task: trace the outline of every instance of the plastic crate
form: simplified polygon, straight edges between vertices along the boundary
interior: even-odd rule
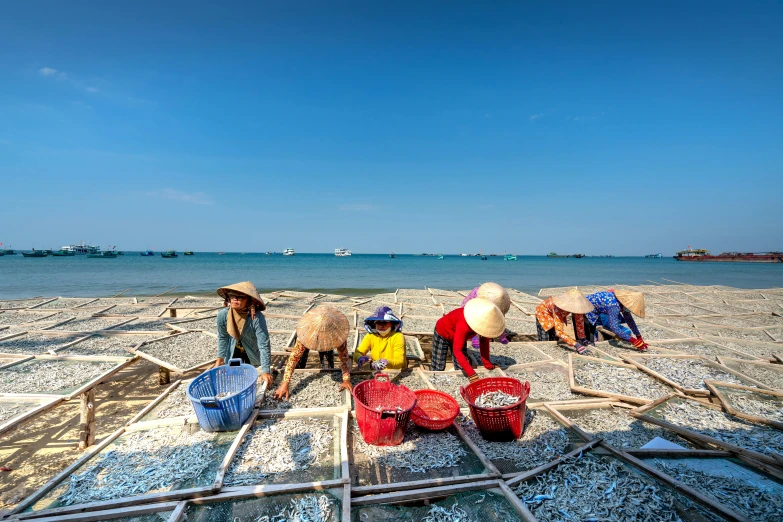
[[[526,403],[530,390],[529,382],[523,383],[516,379],[508,377],[490,377],[481,379],[460,388],[460,392],[464,400],[468,403],[471,415],[483,438],[489,441],[507,441],[517,439],[523,435]],[[486,408],[475,406],[475,400],[486,392],[501,391],[510,395],[520,396],[520,400],[516,404],[495,408]]]
[[[411,411],[416,404],[417,398],[413,391],[404,386],[391,383],[389,375],[381,373],[375,375],[374,379],[364,381],[356,385],[352,391],[355,399],[356,419],[363,438],[367,444],[383,446],[398,445],[402,442],[407,428]]]
[[[446,429],[451,426],[460,412],[459,403],[453,398],[446,393],[435,390],[424,389],[415,391],[417,397],[417,401],[416,405],[411,412],[411,419],[417,425],[423,428],[434,431],[438,431]]]
[[[249,417],[255,404],[258,373],[253,366],[241,363],[241,359],[231,359],[228,364],[211,369],[203,373],[194,379],[187,388],[187,396],[191,401],[201,428],[207,431],[237,431]],[[222,398],[217,396],[221,394],[228,394]]]

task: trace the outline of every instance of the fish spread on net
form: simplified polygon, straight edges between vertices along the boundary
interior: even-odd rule
[[[724,346],[734,349],[753,356],[767,359],[771,358],[774,354],[783,354],[783,345],[770,342],[758,342],[716,337],[710,340]]]
[[[476,406],[484,408],[495,408],[513,405],[516,404],[520,401],[521,397],[513,395],[500,391],[492,391],[483,393],[476,398],[474,402]]]
[[[588,362],[574,365],[573,369],[575,382],[580,386],[590,389],[652,400],[672,394],[672,389],[638,370],[606,364],[599,362]]]
[[[421,377],[417,374],[413,372],[409,371],[403,371],[398,376],[393,379],[393,383],[403,385],[411,390],[415,391],[417,390],[426,389],[426,386]]]
[[[331,522],[338,517],[334,509],[335,501],[325,495],[310,495],[298,499],[292,500],[286,513],[284,513],[286,517],[285,520],[293,522]],[[262,518],[256,522],[268,522]]]
[[[783,366],[772,364],[755,364],[732,361],[730,364],[733,369],[743,374],[772,388],[779,390],[783,390]],[[780,349],[783,350],[783,345]]]
[[[293,332],[289,333],[282,334],[274,333],[269,333],[271,349],[273,351],[284,351],[289,345],[289,341]]]
[[[8,311],[6,312],[0,313],[0,325],[7,325],[12,326],[43,321],[49,322],[55,320],[57,314],[56,312],[48,313],[36,313],[20,311]]]
[[[565,460],[555,468],[517,486],[514,491],[539,520],[569,520],[587,522],[608,521],[627,521],[648,520],[677,522],[681,520],[674,506],[675,501],[700,509],[711,520],[716,519],[705,511],[682,496],[660,487],[653,480],[631,470],[615,459],[587,454],[582,454]]]
[[[217,327],[216,318],[211,318],[200,319],[195,321],[184,322],[182,323],[171,323],[176,325],[178,327],[187,330],[202,330],[211,332],[217,334]]]
[[[775,396],[766,396],[770,399],[761,399],[751,392],[738,392],[730,394],[728,399],[732,406],[742,413],[780,422],[783,422],[783,399]]]
[[[783,432],[778,430],[733,417],[723,412],[697,404],[692,401],[669,401],[659,412],[665,421],[684,427],[710,437],[744,448],[762,453],[783,455]]]
[[[126,348],[132,348],[144,341],[148,341],[161,336],[125,335],[117,335],[115,336],[96,336],[90,337],[65,349],[58,352],[58,355],[69,355],[88,356],[92,355],[105,356],[117,356],[128,357],[132,355]]]
[[[214,443],[215,434],[202,431],[190,434],[177,427],[167,427],[132,433],[125,438],[120,445],[102,454],[83,470],[71,475],[67,484],[67,489],[57,498],[63,506],[113,499],[175,488],[179,484],[195,480],[213,466],[218,453]]]
[[[271,388],[266,391],[263,409],[272,410],[285,410],[295,408],[342,407],[342,394],[337,390],[341,380],[340,374],[336,372],[325,372],[321,373],[311,372],[300,372],[294,371],[289,386],[290,396],[288,400],[274,400],[275,389]]]
[[[130,332],[137,331],[153,331],[170,332],[170,329],[165,325],[171,322],[171,318],[158,318],[156,319],[138,319],[122,325],[113,329],[119,331],[126,331]]]
[[[545,356],[528,346],[510,343],[506,345],[499,343],[491,343],[490,350],[490,361],[497,366],[506,367],[517,364],[531,363],[546,360]],[[475,361],[480,361],[480,354],[478,350],[471,350],[470,354]]]
[[[717,368],[713,367],[703,360],[694,359],[648,358],[640,362],[645,366],[687,389],[706,389],[705,379],[713,380],[735,384],[748,384],[732,374]]]
[[[191,401],[186,394],[188,383],[181,383],[178,387],[173,390],[163,401],[154,408],[154,415],[158,418],[168,418],[184,416],[190,416],[195,414]]]
[[[644,338],[650,340],[662,340],[686,338],[699,337],[699,332],[695,329],[691,329],[691,331],[681,327],[669,326],[665,327],[660,327],[656,325],[648,323],[640,323],[638,326],[641,333]]]
[[[484,454],[492,461],[504,460],[512,462],[517,470],[529,470],[549,462],[567,452],[571,444],[570,433],[569,429],[555,421],[551,416],[529,408],[526,412],[525,427],[522,436],[518,439],[506,442],[494,442],[484,439],[475,424],[470,418],[462,416],[458,418],[461,426]]]
[[[451,508],[446,508],[441,506],[435,505],[431,508],[427,515],[423,520],[423,522],[467,522],[472,520],[464,509],[459,507],[457,502],[455,502]]]
[[[296,329],[298,324],[298,320],[296,319],[273,317],[269,317],[265,317],[268,330],[281,330],[292,331]]]
[[[224,484],[228,486],[255,485],[267,482],[269,478],[288,472],[304,470],[317,463],[320,457],[333,448],[333,428],[331,422],[320,419],[309,418],[294,420],[284,419],[280,420],[270,419],[258,422],[252,428],[239,448],[226,474]]]
[[[706,327],[703,331],[706,335],[735,339],[751,341],[772,342],[775,340],[762,329],[758,330],[744,329],[720,328],[714,328],[706,329]]]
[[[668,463],[660,459],[655,459],[654,463],[657,468],[668,475],[700,491],[753,520],[772,520],[779,519],[783,513],[783,495],[773,487],[757,486],[750,480],[743,480],[743,475],[728,476],[723,472],[712,473],[704,469],[700,470],[691,468],[683,463]]]
[[[0,342],[0,353],[23,354],[41,354],[49,350],[54,350],[63,345],[85,337],[89,334],[60,335],[60,336],[37,333],[29,333],[22,336]]]
[[[83,362],[52,360],[35,360],[0,370],[0,393],[55,393],[84,384],[104,373],[118,363],[112,362]]]
[[[30,409],[30,404],[14,404],[3,402],[0,405],[0,423],[4,422]]]
[[[60,324],[48,329],[54,331],[95,331],[111,329],[116,326],[128,320],[124,318],[112,318],[84,317],[86,318],[76,319]]]
[[[655,438],[659,437],[668,440],[686,448],[692,448],[691,444],[674,433],[656,425],[635,418],[620,410],[605,408],[597,408],[583,413],[576,411],[561,410],[560,412],[568,417],[583,430],[590,434],[601,438],[610,445],[623,449],[640,448]]]
[[[361,434],[356,421],[352,419],[351,426],[354,449],[368,458],[384,466],[407,469],[414,473],[422,473],[432,469],[446,468],[459,465],[462,457],[467,456],[463,443],[459,438],[448,431],[442,432],[430,432],[421,430],[409,424],[403,442],[396,446],[378,446],[367,444]]]
[[[546,371],[541,369],[529,368],[521,368],[512,370],[506,370],[506,374],[511,377],[516,378],[523,382],[526,381],[530,382],[530,396],[528,400],[545,401],[560,401],[574,399],[584,396],[572,392],[566,375],[556,370]]]
[[[460,374],[430,374],[428,377],[430,381],[435,387],[438,390],[446,393],[457,400],[461,407],[466,407],[468,406],[462,397],[459,390],[461,386],[469,384],[469,379]]]
[[[541,351],[554,359],[559,360],[563,362],[568,362],[568,357],[569,353],[577,353],[574,351],[570,351],[554,343],[542,343],[534,345]]]
[[[712,360],[719,356],[724,356],[742,358],[752,358],[749,356],[743,356],[716,344],[709,343],[701,341],[694,340],[692,341],[687,341],[671,342],[666,344],[666,348],[673,351],[691,355],[700,355]],[[648,349],[645,353],[647,354],[664,353],[660,351],[654,352]]]
[[[438,317],[427,318],[421,317],[402,317],[404,332],[423,332],[430,333],[434,330]]]
[[[28,300],[14,301],[0,301],[0,309],[14,309],[27,308],[41,304],[49,299],[26,299]]]
[[[89,298],[60,298],[42,305],[36,308],[36,310],[49,309],[54,309],[75,308],[82,305],[87,304],[95,299]]]
[[[119,305],[111,308],[105,312],[106,314],[136,316],[153,316],[158,317],[166,310],[165,306],[132,305]]]
[[[206,334],[194,332],[165,338],[141,346],[138,350],[177,367],[184,369],[199,365],[215,359],[217,352],[217,339]]]
[[[176,308],[181,308],[194,307],[198,308],[209,307],[223,307],[223,299],[217,298],[179,298],[172,306]]]

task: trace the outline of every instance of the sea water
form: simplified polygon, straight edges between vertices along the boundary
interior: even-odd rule
[[[20,254],[0,257],[0,300],[34,296],[107,296],[129,289],[128,295],[154,295],[176,287],[172,295],[206,294],[223,285],[249,280],[261,291],[283,289],[349,294],[353,295],[392,291],[396,288],[415,288],[468,289],[488,280],[534,294],[542,287],[580,285],[646,284],[652,281],[667,284],[667,280],[700,285],[716,284],[744,288],[783,287],[783,264],[743,263],[706,263],[680,262],[671,258],[651,259],[634,257],[594,258],[549,258],[541,256],[520,256],[517,261],[507,261],[500,257],[490,257],[486,260],[476,257],[445,256],[442,260],[432,256],[356,254],[350,257],[337,257],[331,254],[297,254],[293,256],[228,253],[202,253],[170,259],[140,256],[138,252],[128,252],[114,259],[92,259],[85,256],[34,258],[23,258]]]

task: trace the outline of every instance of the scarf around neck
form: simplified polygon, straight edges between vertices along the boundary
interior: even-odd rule
[[[227,330],[230,336],[234,338],[235,340],[240,341],[242,331],[243,331],[248,314],[247,310],[236,310],[230,307],[227,322]]]

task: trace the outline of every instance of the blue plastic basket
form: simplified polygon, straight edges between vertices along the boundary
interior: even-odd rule
[[[188,386],[187,395],[191,401],[201,428],[207,431],[237,431],[249,417],[255,404],[258,374],[253,366],[242,363],[241,359],[231,359],[228,364],[211,369],[196,377]],[[219,398],[215,396],[222,393],[229,393],[226,397]]]

